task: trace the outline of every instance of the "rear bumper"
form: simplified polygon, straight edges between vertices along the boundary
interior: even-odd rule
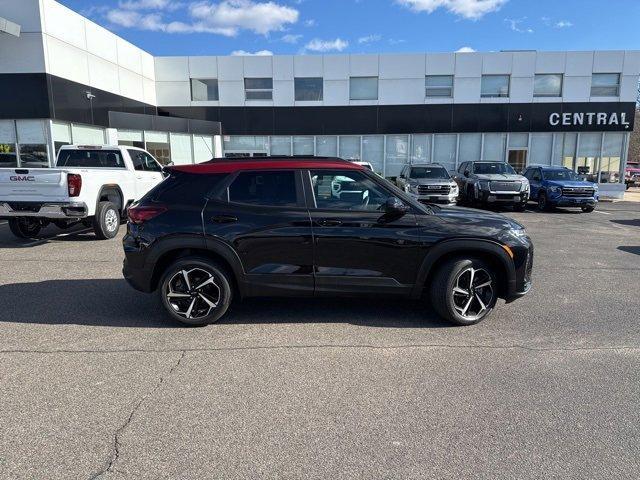
[[[0,218],[6,218],[31,217],[57,219],[74,219],[87,217],[88,213],[88,209],[85,203],[54,203],[22,202],[0,202]]]
[[[151,283],[153,272],[145,269],[135,268],[131,268],[126,258],[124,259],[122,272],[123,276],[129,285],[136,290],[146,293],[152,292]]]

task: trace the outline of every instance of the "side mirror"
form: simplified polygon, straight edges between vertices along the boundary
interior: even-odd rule
[[[409,207],[406,205],[399,199],[396,197],[392,196],[388,198],[383,206],[383,210],[386,215],[395,216],[400,216],[404,215],[409,211]]]
[[[465,170],[463,174],[465,177],[469,177],[469,171],[467,170],[466,171]]]
[[[174,162],[173,161],[169,161],[166,165],[167,166],[174,166]]]

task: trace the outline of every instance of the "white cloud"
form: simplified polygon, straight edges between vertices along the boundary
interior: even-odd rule
[[[460,48],[455,52],[462,53],[472,53],[477,51],[471,47],[467,46],[464,46]]]
[[[107,20],[113,24],[129,28],[136,26],[140,20],[141,16],[138,12],[125,10],[114,9],[107,12],[106,16]]]
[[[511,30],[520,33],[532,33],[535,31],[529,27],[521,26],[524,21],[527,17],[520,19],[513,19],[505,18],[504,20],[509,26]]]
[[[286,43],[295,44],[299,43],[298,42],[302,37],[302,35],[298,34],[286,34],[281,37],[281,40]]]
[[[231,53],[232,56],[272,56],[274,52],[267,50],[262,50],[254,52],[250,52],[243,50],[236,50]]]
[[[182,3],[169,0],[126,0],[118,2],[118,4],[121,9],[134,10],[175,10],[184,7]]]
[[[309,19],[305,21],[304,24],[307,27],[311,27],[316,26],[316,21],[313,19]]]
[[[360,44],[364,44],[377,42],[381,40],[382,36],[378,34],[374,34],[370,35],[358,38],[358,43]]]
[[[192,4],[189,10],[191,15],[195,20],[213,31],[217,30],[231,32],[235,35],[242,29],[250,30],[256,33],[265,35],[273,31],[281,31],[288,24],[297,23],[300,14],[296,9],[276,3],[272,1],[259,3],[248,0],[224,0],[218,3],[200,2]]]
[[[488,13],[496,11],[509,1],[507,0],[395,0],[400,4],[405,6],[417,12],[424,12],[431,13],[437,9],[442,8],[454,14],[464,18],[476,20]]]
[[[557,22],[556,22],[554,26],[557,28],[568,28],[573,26],[573,23],[569,21],[562,20]]]
[[[322,40],[316,38],[307,43],[305,47],[306,50],[317,52],[342,51],[348,47],[349,43],[350,42],[337,38],[334,40]]]

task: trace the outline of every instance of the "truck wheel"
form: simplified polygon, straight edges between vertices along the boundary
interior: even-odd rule
[[[455,324],[464,326],[478,323],[488,316],[493,310],[497,300],[497,285],[495,273],[491,267],[479,259],[458,259],[449,260],[439,269],[431,280],[430,291],[431,302],[437,313],[443,318]]]
[[[544,192],[540,192],[538,198],[538,210],[541,211],[548,211],[549,207],[546,195]]]
[[[41,230],[42,226],[39,220],[26,217],[27,218],[13,218],[8,220],[10,230],[16,238],[31,239],[36,238]]]
[[[167,268],[160,281],[158,289],[162,304],[172,318],[186,325],[193,326],[204,326],[216,322],[227,312],[232,299],[232,290],[230,284],[230,276],[225,269],[208,259],[199,257],[187,257],[177,261]]]
[[[594,211],[595,209],[595,207],[593,206],[584,206],[580,208],[582,209],[581,210],[586,213],[590,213]]]
[[[98,203],[93,221],[93,227],[95,234],[98,239],[109,239],[113,238],[117,235],[120,225],[120,214],[116,206],[112,202],[104,201]]]

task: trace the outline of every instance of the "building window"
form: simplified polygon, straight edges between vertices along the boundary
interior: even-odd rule
[[[295,101],[323,101],[323,80],[320,76],[315,78],[294,78],[295,97]]]
[[[453,97],[453,76],[449,75],[435,75],[433,76],[426,76],[425,83],[426,93],[426,97]]]
[[[350,77],[350,100],[378,100],[378,77]]]
[[[269,150],[271,156],[291,156],[292,152],[292,138],[289,136],[271,136],[270,139],[270,152]]]
[[[218,79],[195,79],[191,78],[191,99],[194,101],[219,101]]]
[[[358,160],[361,158],[361,154],[360,150],[361,144],[359,136],[340,136],[339,139],[339,155],[341,159]]]
[[[510,75],[483,75],[481,79],[481,97],[484,98],[509,97],[509,91]]]
[[[316,136],[316,156],[337,157],[337,137],[333,136]]]
[[[620,74],[614,73],[601,73],[597,74],[593,74],[592,76],[591,97],[616,97],[619,95],[620,79]]]
[[[245,92],[245,100],[272,100],[273,96],[273,78],[244,78]]]
[[[536,74],[534,82],[534,97],[561,97],[562,95],[563,74]]]
[[[314,156],[314,136],[293,136],[293,156]]]

